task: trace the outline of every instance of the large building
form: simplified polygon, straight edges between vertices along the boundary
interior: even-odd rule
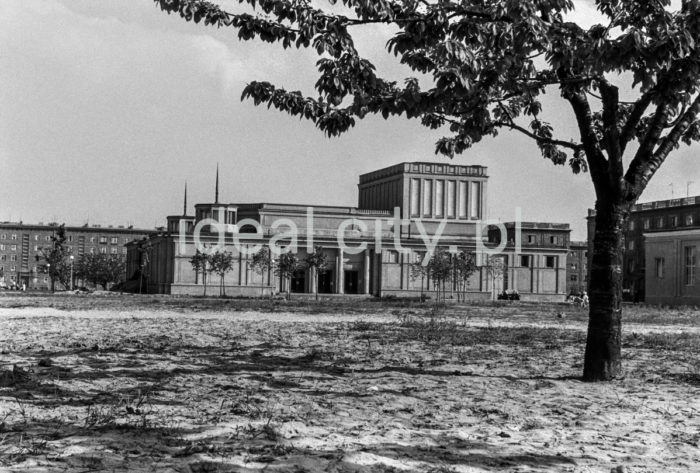
[[[624,231],[623,280],[623,289],[626,299],[633,301],[642,301],[654,304],[700,304],[700,287],[695,278],[695,253],[700,245],[700,196],[657,201],[637,204],[633,206]],[[588,210],[588,229],[589,261],[592,254],[593,235],[595,230],[595,210]]]
[[[0,222],[0,281],[9,286],[16,285],[34,289],[44,290],[50,287],[48,275],[40,272],[42,249],[52,246],[52,238],[59,226],[57,223],[47,224],[27,224],[20,222]],[[66,226],[66,245],[70,253],[76,258],[84,254],[93,253],[126,256],[125,244],[134,239],[146,237],[149,231],[130,227],[114,226],[86,225],[80,227]]]
[[[584,241],[571,241],[569,247],[569,253],[567,259],[567,294],[579,295],[587,291],[588,283],[588,242]]]
[[[169,216],[166,230],[127,245],[127,272],[147,280],[147,292],[173,294],[202,294],[204,290],[200,274],[193,269],[190,260],[198,248],[211,252],[216,246],[234,255],[233,269],[225,276],[225,294],[254,296],[286,291],[285,282],[271,272],[259,276],[250,267],[251,256],[259,245],[293,246],[300,260],[319,245],[330,261],[328,270],[318,275],[312,270],[300,270],[291,281],[291,291],[348,294],[415,296],[430,288],[428,283],[412,276],[412,264],[423,260],[430,244],[454,251],[477,252],[477,235],[480,230],[486,237],[487,225],[482,225],[486,205],[487,171],[486,167],[415,162],[403,163],[360,176],[358,207],[348,207],[262,203],[249,204],[219,203],[218,182],[214,203],[195,205],[195,216],[187,215],[186,203],[183,215]],[[514,245],[508,246],[504,255],[507,265],[500,289],[516,289],[527,299],[563,300],[566,290],[566,261],[569,225],[555,228],[550,226],[527,229],[533,240],[525,245],[530,262],[523,268],[523,258],[516,254]],[[490,298],[496,288],[481,255],[477,253],[479,268],[468,283],[471,298]],[[556,244],[539,244],[549,234],[556,235]],[[448,297],[457,289],[447,287]]]

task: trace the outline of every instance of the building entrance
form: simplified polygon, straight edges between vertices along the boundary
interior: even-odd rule
[[[349,294],[359,294],[359,271],[351,270],[344,270],[344,293]]]
[[[320,272],[318,276],[318,293],[334,293],[333,286],[334,286],[333,281],[334,271],[326,271],[324,272]]]
[[[297,293],[301,293],[305,292],[305,271],[298,271],[291,277],[290,286],[290,292]]]

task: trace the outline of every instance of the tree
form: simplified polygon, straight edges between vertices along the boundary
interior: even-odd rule
[[[425,300],[424,289],[424,283],[428,278],[428,274],[427,265],[423,265],[423,257],[420,255],[419,259],[410,265],[410,277],[413,282],[420,279],[421,283],[421,294],[420,299],[422,303]]]
[[[453,277],[457,287],[456,286],[459,301],[466,301],[466,291],[468,287],[470,278],[477,268],[474,254],[462,251],[453,256],[452,262],[453,266]]]
[[[452,280],[453,272],[452,255],[442,248],[436,248],[427,265],[427,274],[436,292],[436,304],[438,304],[445,301],[445,287],[446,283]]]
[[[313,98],[277,87],[267,81],[249,83],[242,97],[312,121],[329,136],[338,136],[368,114],[399,115],[418,119],[430,129],[448,128],[450,135],[437,141],[435,152],[454,157],[485,137],[496,136],[500,130],[511,130],[532,139],[546,159],[558,165],[569,164],[574,173],[588,172],[596,195],[592,263],[589,280],[590,308],[583,377],[585,381],[610,380],[621,372],[622,229],[634,203],[638,200],[654,174],[681,142],[687,144],[700,140],[700,2],[685,0],[671,6],[671,1],[594,0],[601,22],[586,28],[570,20],[573,0],[463,1],[424,2],[415,0],[341,0],[346,9],[323,9],[295,0],[238,0],[260,9],[261,13],[228,13],[213,3],[196,0],[154,0],[162,10],[179,14],[184,20],[237,29],[239,39],[278,42],[284,47],[313,47],[321,57],[317,64],[319,75]],[[396,31],[385,47],[400,61],[418,74],[401,84],[377,76],[374,65],[355,50],[352,32],[355,26],[380,23]],[[557,93],[577,124],[579,139],[558,139],[539,98],[545,93]]]
[[[189,260],[190,264],[195,272],[195,284],[198,284],[199,276],[201,270],[204,288],[203,292],[203,296],[206,296],[207,286],[207,266],[209,258],[206,254],[197,249],[195,253]]]
[[[219,275],[220,279],[220,296],[225,297],[225,276],[233,267],[233,263],[234,259],[232,253],[224,250],[225,251],[217,251],[209,257],[209,261],[210,271]]]
[[[69,287],[70,282],[70,265],[68,261],[68,257],[70,253],[69,249],[65,244],[66,240],[65,229],[65,225],[61,225],[56,228],[51,237],[51,245],[49,246],[40,248],[40,255],[37,255],[37,261],[43,261],[38,270],[49,275],[51,287],[51,292],[55,291],[55,284],[58,280],[65,288]]]
[[[286,252],[279,255],[279,256],[276,260],[274,267],[275,274],[281,278],[285,283],[287,298],[288,301],[291,297],[291,279],[300,267],[300,263],[298,257],[294,254],[290,252]]]
[[[497,300],[498,295],[496,291],[496,282],[504,278],[505,264],[504,258],[496,255],[489,255],[486,260],[485,268],[491,284],[492,299],[493,301]]]
[[[264,276],[267,272],[268,276],[275,264],[275,261],[272,256],[269,246],[262,246],[259,251],[254,254],[249,265],[254,272],[260,274],[261,278],[261,296],[264,296]]]
[[[83,254],[78,260],[75,269],[75,275],[79,278],[92,283],[96,288],[99,283],[105,290],[110,283],[116,283],[122,280],[125,274],[126,267],[124,261],[121,257],[117,256],[102,254]]]
[[[318,300],[318,276],[326,271],[327,271],[329,264],[327,255],[323,252],[323,248],[320,246],[315,246],[313,252],[306,256],[303,261],[305,266],[309,271],[310,277],[313,284],[315,299]]]

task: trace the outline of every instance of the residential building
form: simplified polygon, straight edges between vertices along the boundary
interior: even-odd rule
[[[577,295],[587,291],[588,281],[588,243],[585,241],[571,241],[569,247],[569,252],[567,256],[567,294],[572,294]]]
[[[651,303],[670,303],[671,299],[680,301],[694,296],[696,284],[694,278],[683,279],[680,273],[669,273],[671,266],[681,273],[685,265],[681,260],[685,248],[694,246],[694,231],[700,229],[700,196],[689,197],[634,204],[624,229],[623,278],[623,288],[625,299],[632,301],[643,301]],[[595,226],[595,210],[588,210],[588,242],[589,265],[593,254],[592,249]],[[664,277],[657,277],[657,257],[662,261],[661,265]],[[675,289],[668,293],[669,284]],[[652,293],[647,298],[647,292],[651,289]],[[647,266],[652,261],[652,267]]]
[[[29,289],[45,290],[50,288],[49,275],[42,272],[42,250],[52,246],[52,238],[59,227],[58,223],[42,224],[28,224],[21,222],[0,222],[0,280],[7,285],[15,284],[19,286],[23,284]],[[66,245],[70,253],[76,258],[89,253],[115,255],[126,258],[125,244],[134,239],[146,237],[151,231],[131,227],[117,226],[83,225],[85,226],[66,226]]]

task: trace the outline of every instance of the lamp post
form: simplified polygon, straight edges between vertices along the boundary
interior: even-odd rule
[[[73,279],[73,270],[74,256],[72,255],[70,255],[70,290],[73,291],[74,282]]]
[[[50,263],[47,263],[46,268],[47,266],[47,273],[49,276],[50,282],[50,286],[52,293],[53,291],[53,279],[51,275],[51,267]]]

